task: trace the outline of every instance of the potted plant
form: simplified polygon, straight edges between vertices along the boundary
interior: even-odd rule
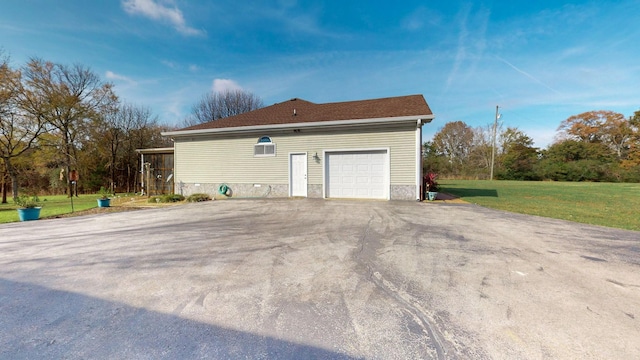
[[[110,200],[109,195],[111,195],[109,191],[102,186],[99,191],[100,198],[97,199],[98,205],[100,207],[110,207]]]
[[[26,221],[35,220],[39,219],[40,215],[41,206],[40,205],[39,198],[35,195],[31,197],[25,195],[21,195],[14,199],[15,204],[20,208],[17,209],[20,221]]]
[[[436,200],[438,194],[439,186],[437,182],[437,174],[432,172],[428,172],[430,173],[424,175],[424,188],[427,195],[427,199],[430,201]]]

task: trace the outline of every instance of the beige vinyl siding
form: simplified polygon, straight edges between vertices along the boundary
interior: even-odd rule
[[[254,135],[181,138],[175,139],[176,167],[176,180],[191,183],[254,183],[289,184],[289,153],[307,152],[308,168],[308,184],[323,184],[323,151],[358,149],[389,149],[390,155],[391,185],[410,185],[415,183],[415,158],[416,154],[415,133],[415,126],[405,125],[390,128],[370,127],[346,130],[342,129],[327,131],[312,130],[268,132]],[[269,136],[276,145],[276,157],[253,157],[253,147],[261,136]],[[320,160],[313,158],[317,152]]]
[[[175,140],[176,162],[176,180],[188,183],[258,183],[283,184],[288,183],[288,161],[286,153],[282,153],[276,140],[272,138],[276,146],[276,157],[253,157],[254,148],[259,136],[246,138],[230,137],[211,139],[196,138],[192,141]]]

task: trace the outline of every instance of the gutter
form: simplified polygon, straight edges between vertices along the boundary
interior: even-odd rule
[[[242,133],[271,130],[312,128],[341,127],[380,124],[398,123],[410,121],[414,122],[418,120],[418,124],[428,123],[436,117],[432,114],[428,115],[423,115],[383,118],[366,119],[348,120],[324,121],[302,123],[293,123],[283,124],[263,125],[234,127],[205,129],[161,132],[161,135],[174,137],[228,133]]]

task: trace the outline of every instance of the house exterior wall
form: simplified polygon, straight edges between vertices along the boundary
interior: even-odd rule
[[[415,200],[416,157],[415,124],[405,123],[399,125],[327,130],[312,129],[267,131],[244,135],[206,135],[176,138],[174,143],[175,157],[175,175],[176,192],[186,195],[197,192],[216,193],[219,185],[225,183],[233,190],[233,196],[242,197],[258,197],[262,196],[287,197],[289,192],[289,153],[307,152],[307,165],[308,197],[322,197],[324,169],[323,151],[388,148],[390,165],[390,199]],[[276,157],[254,157],[254,146],[261,136],[269,136],[276,145]]]

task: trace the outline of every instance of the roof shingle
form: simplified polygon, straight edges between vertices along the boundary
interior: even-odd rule
[[[212,121],[178,130],[178,131],[211,129],[235,127],[288,124],[344,120],[355,120],[433,115],[422,94],[405,96],[355,101],[318,104],[296,98],[242,114]]]

